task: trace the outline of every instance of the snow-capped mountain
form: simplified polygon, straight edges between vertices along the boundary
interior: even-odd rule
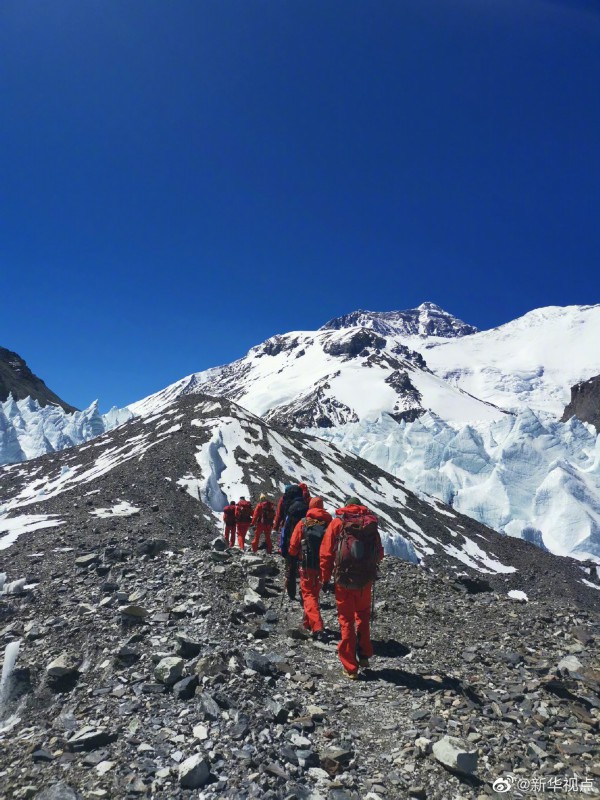
[[[454,339],[421,340],[416,336],[406,344],[422,353],[430,369],[441,378],[483,400],[512,411],[521,410],[528,407],[535,411],[546,412],[559,419],[570,398],[570,386],[600,374],[600,304],[595,305],[540,308],[500,327]]]
[[[513,542],[434,500],[427,502],[414,495],[397,479],[371,463],[318,438],[276,428],[225,399],[198,395],[179,398],[154,416],[134,420],[86,444],[22,464],[0,467],[1,504],[0,514],[0,549],[8,547],[19,537],[44,527],[55,527],[57,535],[95,525],[95,520],[129,517],[133,536],[141,509],[156,503],[161,510],[153,525],[153,535],[169,537],[171,531],[185,529],[192,539],[199,525],[220,531],[222,510],[228,497],[246,496],[255,500],[262,491],[276,498],[287,482],[304,479],[312,493],[321,495],[329,508],[338,508],[349,494],[356,494],[378,514],[386,552],[447,571],[480,574],[503,590],[526,590],[529,595],[545,596],[546,578],[532,579],[535,564],[543,564],[568,584],[568,592],[596,605],[594,582],[574,562],[559,559],[524,542]]]
[[[334,320],[321,330],[289,333],[275,336],[250,350],[246,356],[228,365],[192,375],[141,401],[127,407],[135,414],[147,414],[163,407],[178,395],[200,391],[233,399],[252,412],[269,420],[299,428],[313,427],[325,428],[369,418],[386,412],[398,420],[412,420],[429,409],[445,420],[459,423],[500,419],[506,412],[489,403],[483,402],[435,375],[420,354],[402,342],[407,338],[403,333],[388,333],[384,336],[371,327],[342,327],[339,321]],[[391,330],[417,329],[429,321],[429,305],[424,309],[389,314],[384,324],[376,314],[373,323]],[[452,317],[445,315],[442,325],[446,331],[450,330]],[[456,320],[457,330],[464,330],[464,324]],[[358,312],[363,320],[366,312]]]
[[[416,308],[402,311],[377,312],[360,310],[332,319],[323,326],[321,330],[363,327],[372,330],[384,336],[406,336],[452,338],[464,336],[477,332],[477,328],[458,319],[435,304],[430,302],[425,302]]]
[[[17,401],[10,394],[8,399],[0,403],[0,464],[12,464],[77,445],[96,437],[131,418],[132,413],[125,409],[113,409],[103,416],[99,412],[97,402],[92,403],[86,410],[69,412],[57,405],[49,405],[41,406],[38,400],[28,397]]]
[[[202,391],[233,398],[247,409],[278,425],[310,431],[335,442],[405,480],[412,489],[436,497],[504,533],[529,539],[559,554],[572,554],[580,558],[600,556],[600,495],[598,439],[577,421],[562,426],[551,414],[569,390],[560,377],[600,373],[600,305],[541,309],[491,331],[478,332],[428,302],[418,308],[402,312],[356,312],[332,320],[317,332],[296,332],[272,337],[232,364],[195,374],[129,407],[136,414],[150,414],[164,407],[178,395]],[[532,412],[525,403],[529,399],[542,409]],[[475,389],[483,391],[487,402],[473,395]],[[515,410],[508,414],[501,405]]]
[[[18,354],[0,346],[0,401],[5,401],[11,396],[18,401],[29,397],[38,401],[40,406],[57,405],[69,412],[77,411],[74,407],[66,403],[47,387],[43,380],[33,373],[26,363]]]
[[[429,302],[400,312],[355,312],[330,321],[318,331],[303,331],[274,336],[234,363],[191,375],[128,408],[100,417],[95,406],[71,416],[54,406],[41,409],[30,401],[0,403],[0,462],[14,462],[80,443],[124,422],[132,413],[145,416],[162,412],[179,396],[204,392],[233,399],[249,411],[274,424],[323,436],[405,480],[415,491],[431,495],[501,532],[530,540],[557,553],[583,558],[600,556],[600,445],[594,433],[575,420],[562,425],[552,415],[570,388],[561,382],[564,373],[571,382],[600,373],[600,305],[540,309],[492,331],[480,332]]]

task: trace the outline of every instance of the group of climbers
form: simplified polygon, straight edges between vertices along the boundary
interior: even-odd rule
[[[273,504],[263,493],[254,511],[250,502],[243,496],[236,502],[232,501],[223,508],[223,520],[225,525],[224,536],[230,548],[234,547],[236,532],[239,550],[244,550],[246,537],[250,527],[254,527],[255,531],[254,539],[251,543],[251,548],[255,553],[259,547],[261,535],[264,535],[267,553],[272,554],[271,535],[275,517],[275,509]]]
[[[240,550],[244,550],[247,531],[252,525],[256,531],[250,547],[257,552],[263,534],[267,553],[272,553],[271,535],[274,529],[278,536],[279,552],[286,561],[286,591],[291,599],[295,598],[298,572],[304,613],[303,623],[317,641],[328,641],[320,609],[320,594],[323,587],[328,588],[333,577],[337,612],[341,635],[338,652],[346,677],[356,680],[360,668],[367,668],[373,653],[370,631],[372,588],[383,553],[376,516],[355,497],[349,497],[343,507],[337,510],[334,517],[325,509],[322,497],[311,498],[306,484],[290,484],[286,488],[275,509],[273,503],[262,493],[255,510],[244,497],[225,506],[223,514],[226,541],[233,548],[236,531]]]

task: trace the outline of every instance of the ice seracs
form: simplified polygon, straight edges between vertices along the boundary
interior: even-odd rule
[[[97,401],[82,411],[67,412],[60,405],[41,405],[38,401],[29,397],[17,401],[10,395],[5,401],[0,403],[0,464],[16,463],[83,443],[121,424],[132,417],[132,413],[126,409],[113,409],[105,415],[100,414]]]
[[[404,480],[411,489],[440,499],[462,513],[506,534],[524,539],[560,555],[570,555],[581,559],[600,558],[600,439],[591,428],[574,419],[566,423],[543,419],[527,408],[516,416],[508,416],[489,424],[457,426],[446,422],[429,411],[414,422],[398,424],[389,415],[319,431],[319,435],[363,457]]]

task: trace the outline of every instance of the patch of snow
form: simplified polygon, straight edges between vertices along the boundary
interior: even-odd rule
[[[511,590],[506,594],[510,598],[522,602],[528,602],[529,599],[527,594],[523,591],[519,590]]]
[[[127,501],[121,501],[111,507],[97,509],[90,511],[90,515],[97,518],[126,517],[139,514],[141,510],[140,508],[134,506]]]
[[[64,520],[56,519],[56,515],[37,515],[22,515],[10,518],[0,518],[0,550],[6,549],[15,542],[18,537],[25,533],[30,533],[40,529],[59,526],[64,524]]]

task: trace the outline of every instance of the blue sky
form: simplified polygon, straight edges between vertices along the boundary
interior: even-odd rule
[[[596,2],[548,0],[186,0],[3,0],[0,9],[0,256],[2,298],[0,345],[18,351],[58,395],[81,408],[98,397],[103,409],[133,401],[193,371],[232,360],[277,331],[315,328],[332,317],[358,308],[408,308],[428,299],[481,328],[496,326],[537,306],[600,302],[600,13]]]

